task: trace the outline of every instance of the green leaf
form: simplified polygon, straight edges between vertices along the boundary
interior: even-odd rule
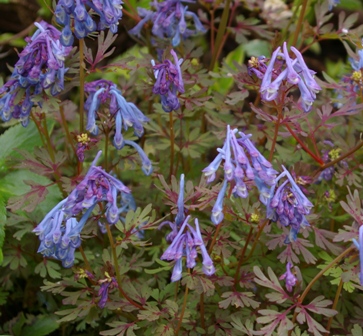
[[[5,202],[1,196],[0,197],[0,265],[2,264],[3,260],[3,255],[2,248],[4,243],[5,235],[5,231],[6,215],[6,211]]]
[[[2,166],[5,160],[10,156],[16,157],[20,158],[20,154],[13,150],[16,149],[23,149],[28,151],[33,152],[34,147],[42,145],[41,139],[35,124],[31,122],[25,129],[21,124],[13,126],[4,132],[0,137],[1,146],[0,147],[0,166]],[[55,122],[52,119],[47,122],[49,131],[52,128]]]
[[[35,335],[40,336],[44,336],[48,335],[54,331],[58,329],[59,325],[55,320],[54,317],[48,316],[43,315],[35,321],[32,325],[28,326],[25,327],[22,331],[21,335],[24,336],[31,336]]]

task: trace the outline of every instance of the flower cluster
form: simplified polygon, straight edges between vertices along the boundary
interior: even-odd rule
[[[57,23],[64,26],[60,39],[61,43],[65,46],[71,46],[74,40],[71,28],[71,18],[74,18],[74,33],[79,40],[85,37],[89,34],[97,30],[103,30],[108,27],[115,34],[118,30],[118,22],[122,16],[122,0],[59,0],[56,6],[55,15]],[[87,6],[100,16],[98,27],[87,11],[86,5]]]
[[[203,267],[202,268],[204,273],[209,276],[215,273],[215,268],[204,244],[200,231],[198,219],[195,219],[195,229],[188,223],[190,216],[185,217],[184,210],[184,176],[182,173],[180,181],[180,187],[178,201],[178,210],[174,223],[167,221],[160,224],[159,229],[168,223],[172,230],[172,232],[167,235],[166,239],[170,244],[166,251],[162,254],[161,259],[166,260],[173,260],[175,263],[170,281],[177,281],[181,279],[182,275],[182,259],[184,255],[186,258],[186,264],[187,268],[194,268],[196,264],[197,252],[197,248],[199,247],[201,251],[203,260],[202,263]]]
[[[276,183],[271,187],[269,199],[267,206],[267,218],[271,219],[272,221],[277,222],[286,227],[290,226],[290,232],[285,241],[286,244],[296,240],[301,227],[310,226],[305,216],[309,214],[313,204],[309,201],[285,167],[283,165],[283,171],[276,179]],[[277,182],[284,177],[288,178],[277,187]]]
[[[247,135],[239,131],[240,138],[236,138],[237,129],[231,130],[228,124],[226,139],[222,148],[217,149],[219,153],[211,163],[203,171],[207,178],[207,182],[213,182],[216,176],[216,172],[224,160],[224,182],[212,211],[212,222],[217,225],[223,220],[223,200],[227,185],[227,181],[233,184],[233,193],[235,197],[245,198],[249,195],[245,181],[254,181],[260,192],[260,199],[265,205],[267,202],[266,198],[269,194],[269,187],[275,184],[277,173],[272,167],[271,163],[265,159],[252,143]]]
[[[146,175],[152,174],[152,166],[150,161],[140,146],[133,141],[125,140],[122,135],[122,128],[126,131],[129,127],[133,127],[134,133],[137,137],[141,137],[144,132],[143,123],[150,121],[134,104],[126,101],[121,92],[113,82],[106,80],[97,80],[86,84],[85,85],[85,90],[89,95],[85,103],[85,109],[87,112],[87,124],[86,129],[94,135],[98,135],[98,128],[96,121],[97,112],[101,104],[105,104],[109,100],[109,110],[111,115],[115,120],[115,133],[113,143],[118,150],[123,148],[126,145],[132,146],[138,153],[142,161],[142,169]]]
[[[249,73],[254,72],[260,79],[262,76],[262,81],[260,91],[262,99],[266,101],[272,101],[276,99],[281,91],[280,88],[283,83],[295,86],[297,85],[301,94],[302,107],[305,112],[309,112],[316,98],[316,94],[321,90],[321,88],[314,79],[314,72],[308,68],[300,52],[295,48],[291,46],[291,51],[296,57],[295,59],[291,59],[288,52],[286,42],[283,45],[283,52],[280,52],[281,47],[278,47],[273,53],[268,66],[266,67],[265,62],[260,62],[263,60],[249,64]]]
[[[100,300],[98,303],[99,308],[104,308],[108,299],[108,295],[109,291],[110,290],[114,288],[118,288],[118,284],[116,279],[114,278],[116,277],[111,277],[108,272],[105,272],[105,279],[101,280],[98,281],[100,285],[100,287],[98,293],[99,298],[100,296]]]
[[[194,0],[168,0],[161,2],[154,1],[152,4],[156,10],[156,12],[142,8],[138,8],[138,15],[142,18],[138,24],[128,32],[133,35],[141,37],[141,30],[144,24],[151,20],[153,25],[152,30],[153,35],[161,39],[171,39],[173,47],[180,45],[181,37],[184,39],[199,33],[205,33],[206,29],[202,25],[198,17],[195,13],[188,11],[188,7],[183,5],[182,2],[194,3]],[[193,22],[191,29],[187,28],[186,18],[191,18]]]
[[[297,283],[297,279],[293,273],[292,274],[291,269],[293,266],[289,261],[286,265],[286,272],[278,278],[280,279],[278,280],[285,280],[286,285],[286,289],[290,292],[291,292],[293,288],[296,284]]]
[[[41,242],[38,252],[47,257],[53,257],[62,261],[63,267],[71,267],[74,262],[74,255],[75,249],[81,245],[80,234],[86,222],[96,205],[102,202],[107,203],[101,208],[105,209],[105,216],[109,224],[115,224],[119,219],[120,213],[124,211],[123,206],[119,207],[117,201],[119,193],[130,193],[130,191],[123,183],[104,171],[101,167],[95,166],[96,163],[101,154],[100,150],[85,177],[71,193],[68,197],[59,203],[47,214],[43,220],[33,231],[38,235]],[[83,214],[79,223],[76,218],[81,213]]]
[[[10,79],[0,90],[0,115],[3,121],[9,121],[11,118],[20,119],[24,127],[27,126],[31,110],[34,105],[34,98],[40,95],[44,90],[54,96],[60,93],[64,88],[64,75],[67,70],[64,65],[64,59],[70,52],[72,48],[62,46],[59,41],[60,33],[57,29],[43,21],[39,23],[34,23],[38,28],[31,38],[26,39],[27,45],[19,55],[19,59],[15,65],[13,72]]]
[[[152,62],[154,74],[156,81],[153,88],[153,93],[161,95],[161,101],[162,107],[165,112],[170,112],[179,109],[180,105],[177,95],[177,92],[184,93],[184,85],[182,77],[181,72],[180,66],[184,59],[178,59],[176,54],[173,49],[170,52],[174,59],[175,65],[170,60],[166,59],[163,63],[156,65],[153,59]]]
[[[68,199],[66,198],[55,206],[45,217],[41,223],[33,230],[39,237],[40,241],[38,252],[39,253],[46,257],[51,257],[62,261],[62,265],[67,268],[72,266],[74,262],[74,257],[75,249],[79,247],[81,243],[80,234],[86,222],[95,206],[95,204],[86,211],[79,222],[73,217],[68,218],[63,210],[64,205]]]

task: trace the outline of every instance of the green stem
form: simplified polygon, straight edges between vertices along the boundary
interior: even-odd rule
[[[61,104],[59,110],[62,122],[62,124],[66,134],[66,138],[68,142],[72,148],[73,151],[76,156],[76,150],[73,143],[72,138],[69,131],[68,124],[66,120],[64,112],[64,108]]]
[[[117,256],[116,249],[111,231],[108,223],[106,223],[106,227],[107,233],[110,243],[113,259],[113,264],[115,269],[117,282],[118,284],[119,295],[120,297],[124,297],[130,303],[134,306],[138,308],[143,310],[144,308],[140,305],[132,300],[123,290],[121,284],[121,277]]]
[[[234,285],[236,286],[238,282],[239,278],[239,274],[240,270],[244,257],[247,247],[252,236],[253,231],[253,227],[251,225],[251,227],[244,246],[241,250],[237,267],[234,279]]]
[[[86,270],[91,271],[91,268],[87,258],[84,251],[82,246],[79,246],[79,249],[81,253],[82,257],[84,261]]]
[[[169,118],[170,136],[170,174],[169,172],[170,179],[173,174],[174,158],[174,122],[172,112],[169,113]]]
[[[337,290],[335,297],[334,302],[331,309],[337,310],[336,309],[339,299],[343,285],[343,283],[342,279],[341,279],[339,284]],[[327,336],[331,333],[329,332],[331,327],[331,326],[334,316],[331,316],[328,321],[326,329],[328,332],[324,335]]]
[[[200,312],[201,326],[204,330],[206,329],[205,326],[205,317],[204,300],[204,293],[201,293],[200,296],[200,306],[199,304]]]
[[[179,319],[178,325],[175,331],[175,336],[179,336],[178,335],[182,322],[185,311],[187,300],[188,294],[188,290],[189,290],[187,286],[186,285],[184,296],[183,304],[181,312]]]
[[[226,0],[224,9],[222,15],[217,34],[216,38],[214,51],[212,57],[211,64],[210,62],[209,70],[213,70],[216,62],[220,47],[222,44],[224,34],[225,36],[225,32],[227,25],[228,17],[231,0]]]
[[[85,97],[84,90],[85,79],[84,58],[84,40],[83,38],[79,40],[79,49],[80,69],[80,99],[79,103],[80,123],[80,134],[84,133],[84,95]]]
[[[270,221],[269,219],[266,219],[262,225],[259,229],[259,230],[253,244],[250,252],[245,260],[248,260],[252,255],[256,247],[260,237],[262,233],[264,228]]]
[[[335,264],[337,263],[343,258],[354,250],[355,248],[356,247],[352,246],[343,252],[333,260],[317,274],[305,289],[301,296],[299,298],[299,302],[302,303],[312,287],[319,278]],[[296,320],[296,318],[298,314],[295,310],[292,322],[294,324]],[[289,335],[291,335],[292,330],[290,330]]]
[[[43,134],[44,134],[47,146],[47,150],[50,157],[53,163],[56,164],[54,147],[53,147],[47,125],[45,114],[44,113],[43,126]],[[53,167],[52,166],[54,173],[54,177],[57,185],[64,198],[66,198],[67,194],[63,188],[61,182],[61,175],[58,170],[57,166]]]
[[[299,36],[299,34],[301,31],[301,27],[304,20],[306,10],[307,6],[309,0],[301,0],[303,1],[301,10],[295,31],[292,42],[291,46],[296,46],[297,41]]]

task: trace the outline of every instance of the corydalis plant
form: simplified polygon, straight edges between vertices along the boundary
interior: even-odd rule
[[[138,8],[138,15],[142,18],[138,24],[128,32],[141,38],[141,30],[145,23],[151,21],[153,25],[152,30],[153,35],[161,39],[170,39],[174,48],[180,44],[181,38],[186,39],[191,36],[201,33],[205,33],[206,29],[202,25],[198,17],[195,13],[188,11],[188,6],[184,6],[182,2],[194,3],[196,1],[190,0],[168,0],[161,2],[154,1],[152,4],[156,11],[153,11],[142,8]],[[188,29],[186,18],[192,18],[192,23]]]
[[[153,94],[160,94],[162,107],[165,112],[170,112],[174,110],[179,110],[180,104],[177,94],[178,92],[183,93],[185,92],[184,87],[180,66],[184,59],[179,59],[173,49],[170,52],[174,59],[174,65],[170,60],[166,59],[163,63],[156,65],[154,59],[151,62],[153,66],[153,70],[156,81],[153,88]]]
[[[302,107],[305,112],[309,112],[316,98],[316,94],[321,90],[321,88],[314,79],[315,72],[308,68],[300,52],[292,46],[291,51],[295,56],[294,60],[290,57],[287,48],[286,41],[283,45],[283,53],[280,46],[273,53],[268,65],[266,66],[266,58],[255,58],[249,62],[249,72],[255,74],[262,79],[260,90],[261,96],[264,101],[271,101],[275,100],[279,103],[291,88],[298,86],[301,95]]]
[[[104,216],[110,225],[115,224],[119,219],[120,213],[124,211],[123,207],[118,205],[118,195],[122,193],[130,193],[130,190],[120,181],[103,170],[102,168],[95,165],[99,158],[102,152],[100,151],[93,162],[86,175],[69,196],[59,203],[47,214],[43,220],[33,231],[38,235],[41,242],[38,252],[47,257],[52,257],[62,261],[63,267],[71,267],[74,262],[74,255],[75,249],[81,245],[80,234],[86,222],[96,205],[100,205],[101,213],[97,216]],[[81,220],[77,221],[78,215],[82,215]]]
[[[231,130],[228,124],[227,129],[226,139],[222,148],[217,149],[219,153],[211,163],[203,171],[206,176],[209,183],[215,180],[217,171],[224,160],[224,181],[219,193],[215,204],[212,211],[212,215],[211,219],[214,224],[219,224],[223,218],[223,201],[228,182],[232,184],[232,192],[235,197],[247,198],[248,192],[246,181],[254,181],[260,192],[260,199],[266,205],[266,198],[269,194],[269,186],[275,185],[275,179],[278,173],[272,167],[271,163],[264,158],[249,139],[250,135],[246,135],[237,129]],[[237,131],[241,138],[236,138]]]
[[[126,101],[121,92],[113,82],[106,80],[97,80],[86,84],[85,85],[85,90],[89,95],[85,103],[85,109],[87,112],[87,124],[86,129],[94,135],[98,135],[98,127],[96,123],[97,112],[100,108],[101,104],[109,103],[108,107],[110,114],[115,120],[115,133],[113,143],[116,149],[120,150],[126,145],[132,146],[138,153],[142,161],[142,170],[146,175],[150,175],[152,172],[152,164],[141,147],[133,141],[123,139],[122,130],[123,128],[126,132],[130,126],[134,129],[134,133],[137,137],[141,137],[144,132],[143,124],[150,120],[132,103]]]
[[[67,70],[64,65],[64,61],[71,51],[72,47],[65,47],[59,43],[60,36],[60,32],[51,25],[43,21],[33,24],[38,28],[31,38],[26,38],[27,45],[19,55],[19,59],[15,65],[13,72],[10,79],[0,90],[0,115],[3,121],[8,121],[13,118],[21,120],[22,126],[27,126],[35,98],[42,100],[42,94],[45,93],[54,96],[58,95],[64,88],[64,76]]]
[[[57,23],[64,26],[60,39],[61,43],[65,46],[71,46],[74,41],[73,33],[71,28],[73,27],[74,34],[79,40],[85,37],[89,34],[98,30],[103,30],[108,27],[115,34],[118,30],[118,23],[122,16],[122,0],[59,0],[55,9],[55,15]],[[98,27],[92,16],[88,12],[88,8],[93,10],[99,17]]]
[[[166,236],[166,239],[170,244],[166,251],[162,254],[161,259],[166,260],[175,261],[175,263],[170,281],[176,281],[181,279],[182,275],[182,261],[183,257],[186,257],[186,268],[193,268],[196,266],[197,250],[198,246],[201,251],[203,260],[202,263],[204,273],[209,276],[215,273],[215,268],[204,244],[200,231],[198,219],[195,219],[195,229],[188,223],[190,216],[185,217],[184,206],[184,174],[182,174],[180,180],[180,186],[178,200],[177,204],[178,208],[177,214],[175,218],[175,222],[166,221],[160,224],[159,229],[168,224],[173,231]]]
[[[297,240],[297,235],[302,227],[310,226],[305,216],[309,214],[313,205],[307,198],[297,184],[291,175],[283,165],[282,167],[284,171],[277,177],[275,182],[270,191],[270,195],[267,204],[267,218],[275,222],[277,222],[286,227],[290,227],[290,234],[285,238],[285,243],[289,243]],[[284,177],[288,178],[277,187],[277,183]]]

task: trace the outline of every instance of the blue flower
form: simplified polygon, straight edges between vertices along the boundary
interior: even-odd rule
[[[266,67],[264,63],[253,63],[254,67],[252,67],[257,74],[264,73],[260,89],[262,99],[266,101],[272,101],[276,99],[281,85],[285,81],[293,85],[297,85],[300,91],[303,110],[306,112],[310,111],[313,103],[316,99],[316,93],[320,92],[322,88],[318,85],[313,76],[316,73],[308,68],[300,52],[295,48],[291,46],[291,51],[296,57],[295,59],[291,59],[288,52],[286,42],[283,43],[283,53],[280,52],[280,46],[273,53],[268,66]],[[281,65],[281,61],[279,61],[279,65],[275,67],[277,57],[284,59],[285,67]]]
[[[152,62],[154,74],[156,81],[153,88],[153,94],[160,94],[162,107],[165,112],[170,112],[179,109],[180,105],[177,95],[177,92],[184,93],[184,85],[182,77],[180,65],[184,59],[178,59],[176,54],[172,49],[170,52],[174,59],[174,65],[170,60],[166,59],[163,63],[156,65],[153,59]]]
[[[260,192],[260,201],[266,205],[270,196],[270,188],[275,184],[277,173],[272,167],[271,163],[264,158],[249,139],[250,135],[246,135],[242,132],[238,132],[238,129],[232,130],[228,124],[226,138],[223,147],[216,149],[219,153],[211,163],[203,171],[207,179],[207,183],[211,182],[215,179],[217,170],[224,159],[224,183],[219,193],[215,204],[212,211],[212,222],[217,225],[222,221],[223,217],[222,205],[227,185],[227,181],[233,185],[232,192],[234,196],[244,198],[248,197],[248,190],[245,181],[254,181]],[[241,136],[237,140],[236,133]]]
[[[71,46],[74,41],[71,28],[72,18],[74,22],[74,33],[77,38],[81,39],[85,37],[89,34],[98,30],[103,30],[110,27],[111,32],[115,34],[118,30],[118,23],[122,16],[122,1],[120,0],[73,0],[59,0],[55,9],[55,15],[57,23],[64,26],[61,36],[60,41],[64,46]],[[99,22],[98,26],[89,13],[87,7],[93,10],[99,17]]]
[[[267,202],[267,218],[268,218],[275,222],[279,221],[284,227],[290,227],[290,232],[285,241],[286,244],[296,240],[301,227],[310,226],[305,216],[309,214],[312,207],[313,207],[312,203],[308,200],[291,175],[284,166],[282,166],[284,171],[276,179],[276,184],[272,186]],[[277,182],[284,177],[288,179],[278,186],[276,190]]]
[[[297,283],[297,279],[291,271],[291,269],[293,266],[289,261],[286,265],[286,272],[278,278],[280,279],[278,280],[285,280],[286,285],[286,289],[290,292],[291,292],[293,288],[296,284]]]
[[[202,268],[204,273],[209,276],[215,273],[215,269],[212,261],[207,251],[202,238],[199,226],[198,220],[195,218],[195,229],[187,223],[191,216],[187,216],[180,228],[178,230],[175,223],[167,222],[177,234],[173,238],[170,245],[160,258],[163,260],[175,261],[174,267],[172,273],[171,280],[172,282],[180,280],[182,276],[182,259],[184,255],[186,258],[186,265],[188,268],[192,268],[196,265],[197,251],[197,247],[200,247],[202,255]]]
[[[202,25],[195,13],[188,11],[188,7],[183,5],[182,2],[186,2],[193,3],[193,0],[187,0],[183,1],[179,0],[167,0],[162,2],[158,2],[154,1],[152,4],[156,11],[147,10],[143,8],[138,8],[138,15],[142,18],[136,26],[128,32],[141,38],[141,30],[145,23],[151,21],[153,25],[152,30],[153,35],[161,39],[170,39],[174,48],[180,44],[181,38],[186,39],[191,36],[201,33],[205,33],[206,29]],[[188,27],[186,18],[190,18],[192,22]]]
[[[27,45],[19,55],[19,59],[15,65],[10,79],[0,90],[0,116],[3,121],[8,121],[13,118],[21,120],[23,126],[27,126],[31,110],[34,105],[34,101],[38,101],[40,106],[43,97],[39,97],[43,92],[50,95],[55,96],[64,90],[64,74],[68,70],[64,65],[64,61],[70,52],[72,48],[62,46],[59,41],[60,37],[60,33],[57,29],[45,22],[33,23],[38,28],[31,38],[26,38]]]
[[[67,198],[57,204],[45,217],[33,231],[38,235],[41,243],[38,252],[47,257],[53,257],[62,261],[63,267],[71,267],[74,262],[74,255],[75,249],[79,247],[81,243],[80,234],[86,222],[91,215],[96,205],[102,204],[99,209],[104,209],[103,215],[110,225],[115,224],[120,218],[120,214],[133,206],[132,199],[128,198],[125,194],[129,194],[130,190],[120,181],[106,172],[101,167],[95,166],[101,154],[101,150],[97,155],[87,173],[83,179],[69,195]],[[79,221],[75,218],[79,215],[83,215]],[[119,195],[121,199],[120,206],[118,206]]]

